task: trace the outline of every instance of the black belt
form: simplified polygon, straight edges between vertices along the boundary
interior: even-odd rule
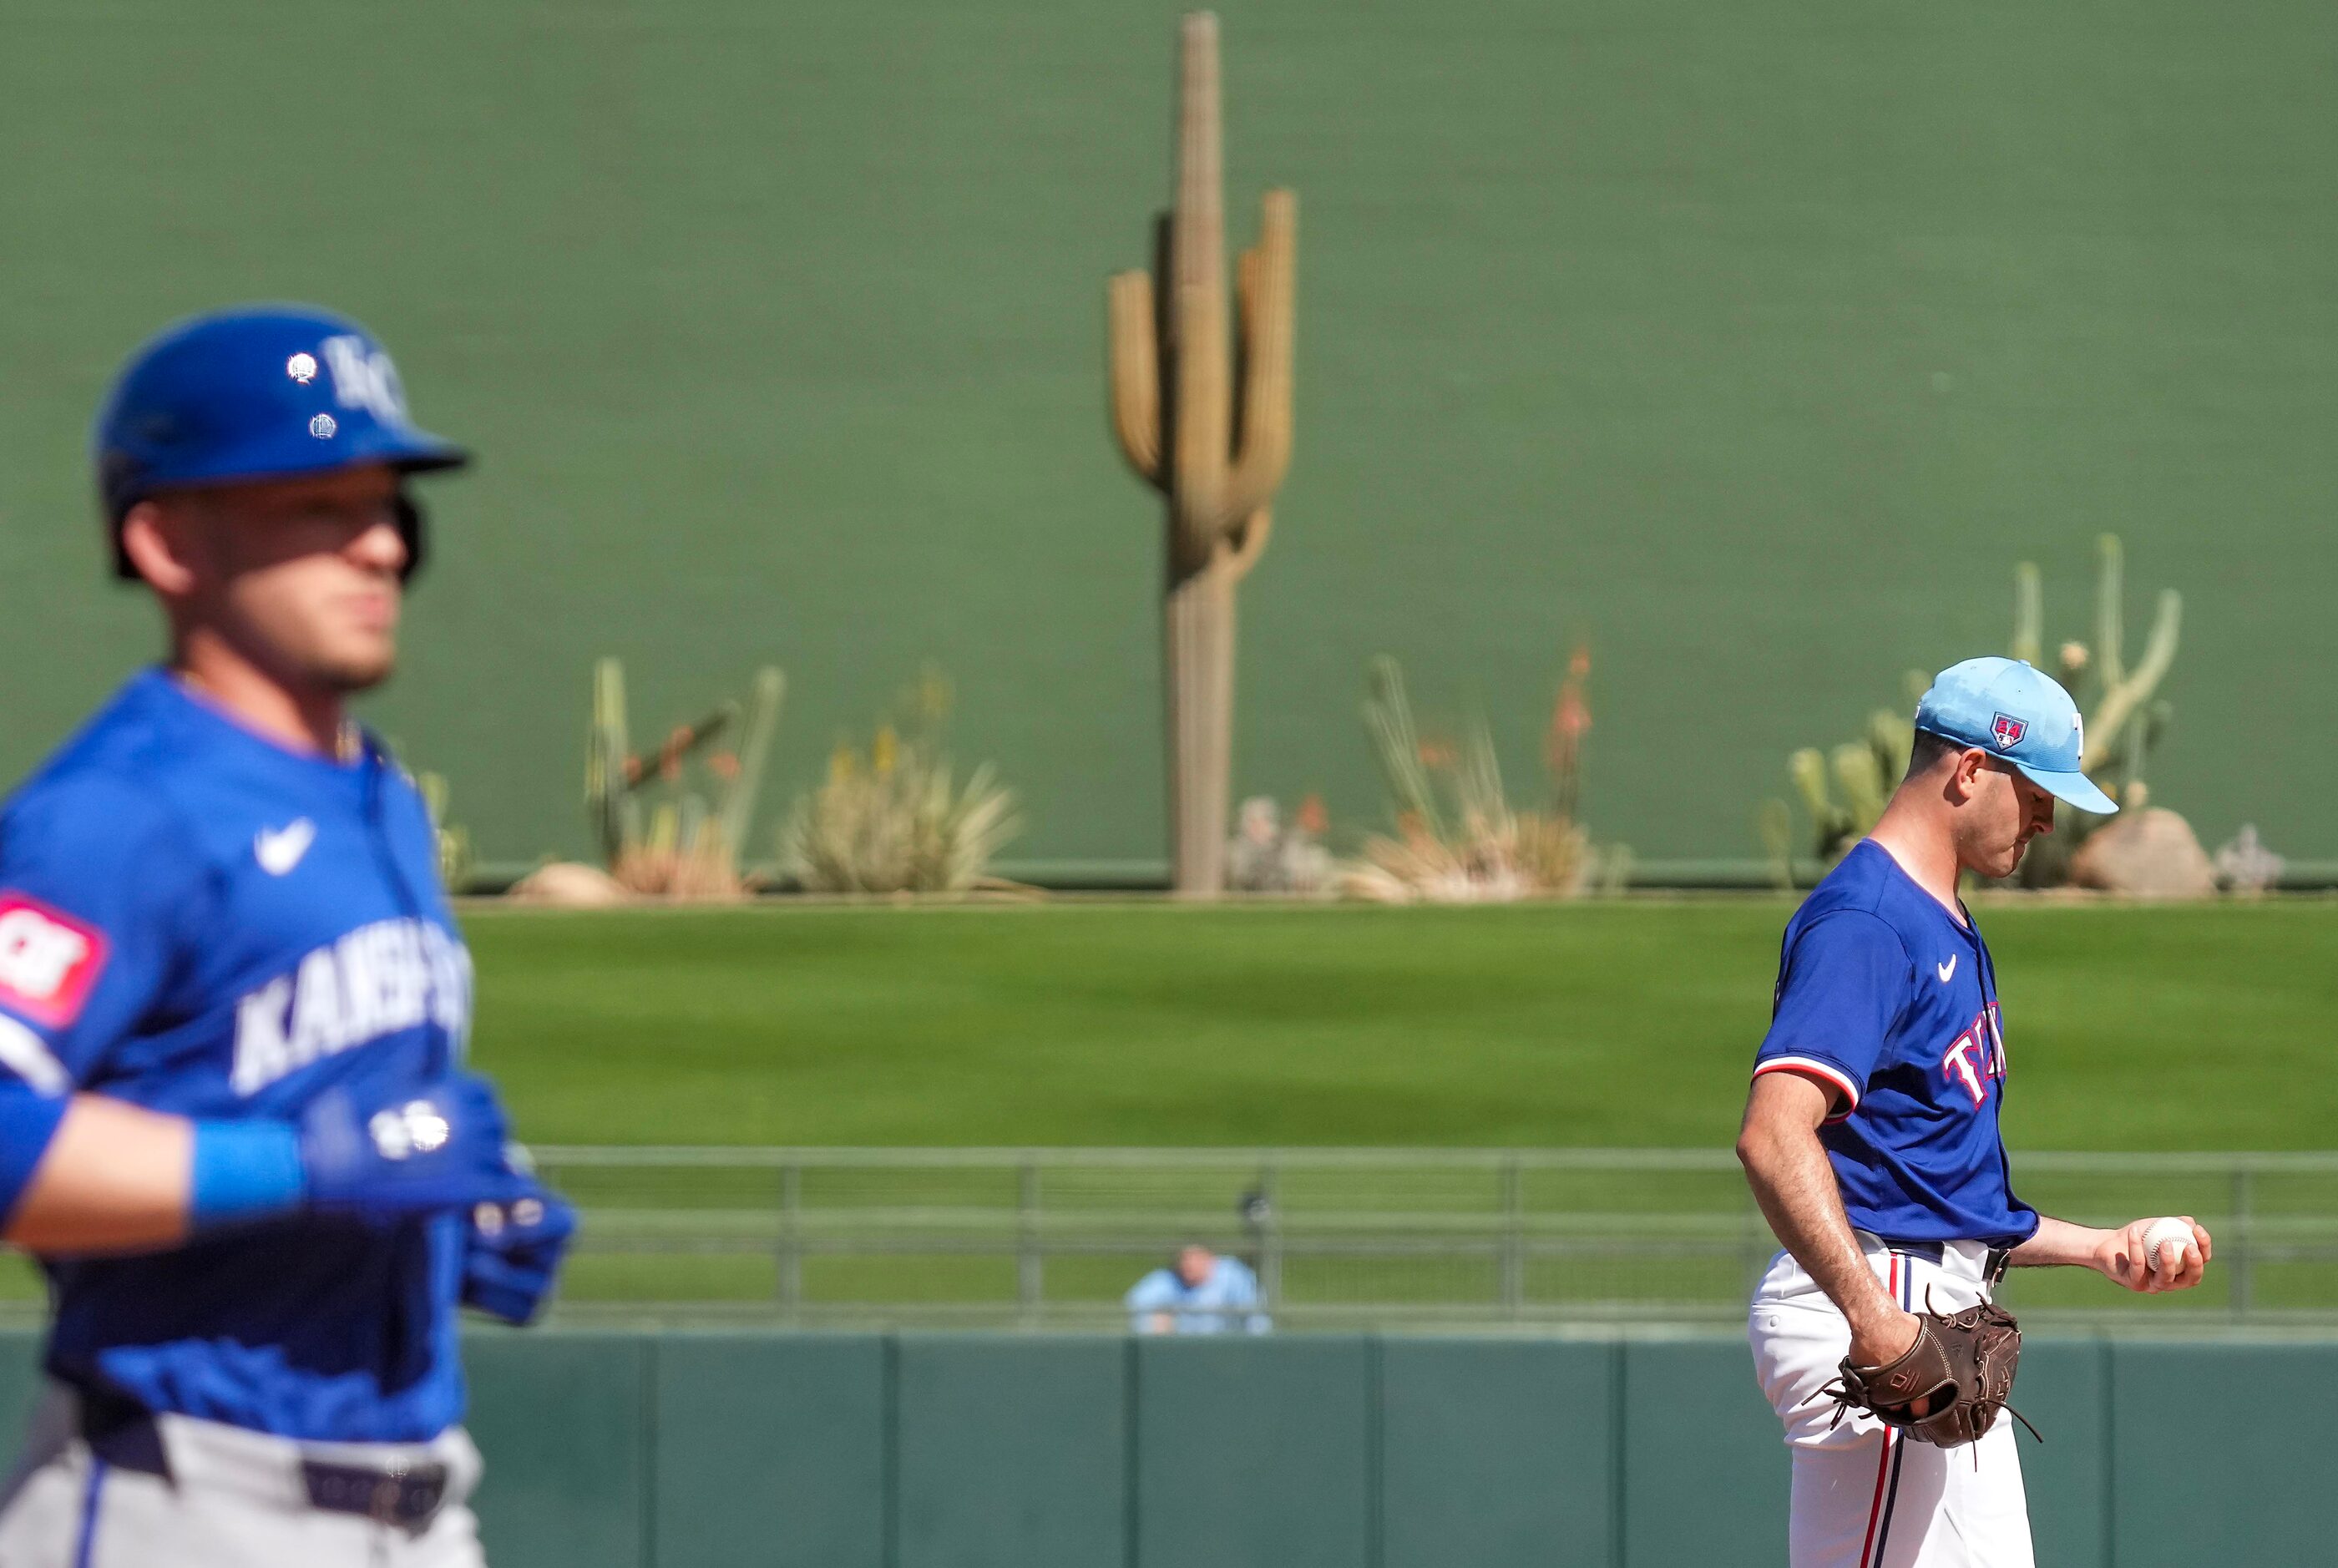
[[[330,1464],[304,1458],[300,1465],[309,1504],[318,1509],[368,1517],[384,1524],[399,1526],[418,1534],[427,1526],[446,1499],[447,1466],[433,1461],[391,1469]]]
[[[434,1460],[394,1468],[338,1464],[304,1458],[300,1461],[300,1477],[309,1505],[319,1510],[361,1516],[418,1534],[427,1528],[446,1500],[448,1467]],[[115,1469],[170,1478],[167,1455],[152,1414],[117,1394],[83,1390],[80,1394],[79,1431],[95,1456]]]
[[[1893,1240],[1879,1238],[1889,1250],[1924,1259],[1938,1267],[1944,1263],[1945,1243],[1940,1240]],[[1987,1252],[1984,1272],[1985,1282],[1993,1286],[2001,1280],[2009,1263],[2009,1249],[1991,1248]]]

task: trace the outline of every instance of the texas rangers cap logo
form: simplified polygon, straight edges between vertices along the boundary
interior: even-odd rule
[[[1993,718],[1992,733],[2000,750],[2009,750],[2019,743],[2026,734],[2029,727],[2027,721],[1998,711]]]

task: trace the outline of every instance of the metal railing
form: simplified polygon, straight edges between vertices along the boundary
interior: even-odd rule
[[[1126,1322],[1121,1294],[1186,1242],[1240,1256],[1256,1270],[1264,1308],[1280,1328],[1734,1320],[1775,1247],[1727,1150],[834,1149],[561,1147],[536,1150],[539,1164],[586,1212],[560,1309],[564,1318],[1107,1328]],[[2027,1318],[2177,1326],[2338,1322],[2338,1154],[2030,1154],[2016,1159],[2016,1190],[2046,1212],[2100,1225],[2166,1211],[2195,1214],[2215,1233],[2215,1263],[2204,1288],[2183,1297],[2134,1298],[2078,1270],[2018,1271],[2007,1292]]]

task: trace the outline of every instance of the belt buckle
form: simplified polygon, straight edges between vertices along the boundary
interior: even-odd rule
[[[384,1472],[374,1485],[367,1511],[368,1516],[382,1525],[394,1525],[402,1523],[400,1514],[408,1471],[402,1466]]]
[[[428,1526],[444,1502],[447,1477],[446,1466],[432,1462],[379,1470],[311,1461],[303,1462],[302,1471],[311,1505],[329,1511],[356,1514],[386,1526],[395,1526],[418,1534]]]

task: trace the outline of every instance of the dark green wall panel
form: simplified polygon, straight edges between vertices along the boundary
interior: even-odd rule
[[[1766,1568],[1785,1563],[1790,1459],[1778,1420],[1756,1385],[1749,1348],[1743,1339],[1626,1342],[1622,1357],[1625,1563],[1628,1568],[1675,1568],[1695,1563],[1731,1564],[1733,1568]]]
[[[675,1335],[656,1342],[653,1421],[657,1457],[653,1504],[658,1557],[663,1563],[746,1568],[886,1568],[888,1343],[878,1336]]]
[[[2026,1338],[2010,1403],[2037,1426],[2044,1440],[2037,1441],[2014,1423],[2038,1562],[2060,1568],[2108,1568],[2109,1457],[2106,1443],[2110,1358],[2107,1347],[2097,1340]]]
[[[1126,1346],[1117,1338],[903,1338],[898,1348],[899,1568],[1066,1568],[1119,1562],[1125,1551]]]
[[[1006,1338],[488,1333],[469,1337],[474,1433],[488,1461],[477,1507],[495,1568],[1446,1568],[1783,1564],[1788,1457],[1736,1338],[1596,1343],[1285,1338],[1218,1342]],[[2329,1560],[2326,1503],[2338,1493],[2338,1462],[2315,1423],[2338,1397],[2338,1342],[2170,1344],[2032,1339],[2014,1396],[2048,1440],[2019,1439],[2040,1568],[2285,1568]],[[0,1418],[13,1418],[34,1386],[34,1335],[0,1334]]]
[[[13,1452],[16,1436],[24,1429],[41,1385],[40,1356],[44,1337],[31,1332],[11,1331],[0,1334],[0,1446]]]
[[[1609,1568],[1616,1542],[1614,1425],[1617,1352],[1610,1345],[1488,1339],[1451,1341],[1393,1338],[1381,1345],[1382,1568]]]
[[[2295,1564],[2328,1563],[2338,1557],[2331,1519],[2332,1503],[2338,1498],[2338,1446],[2327,1436],[2327,1414],[2338,1406],[2338,1354],[2328,1346],[2121,1344],[2112,1347],[2110,1380],[2117,1568],[2195,1568],[2206,1563]]]
[[[629,1568],[643,1562],[649,1538],[648,1495],[654,1436],[651,1425],[650,1377],[655,1341],[644,1337],[614,1334],[527,1335],[490,1332],[470,1335],[464,1345],[473,1398],[469,1426],[487,1462],[476,1504],[484,1544],[496,1568]]]
[[[1374,1346],[1365,1339],[1311,1338],[1147,1339],[1137,1342],[1137,1559],[1144,1568],[1369,1568],[1373,1552]]]

